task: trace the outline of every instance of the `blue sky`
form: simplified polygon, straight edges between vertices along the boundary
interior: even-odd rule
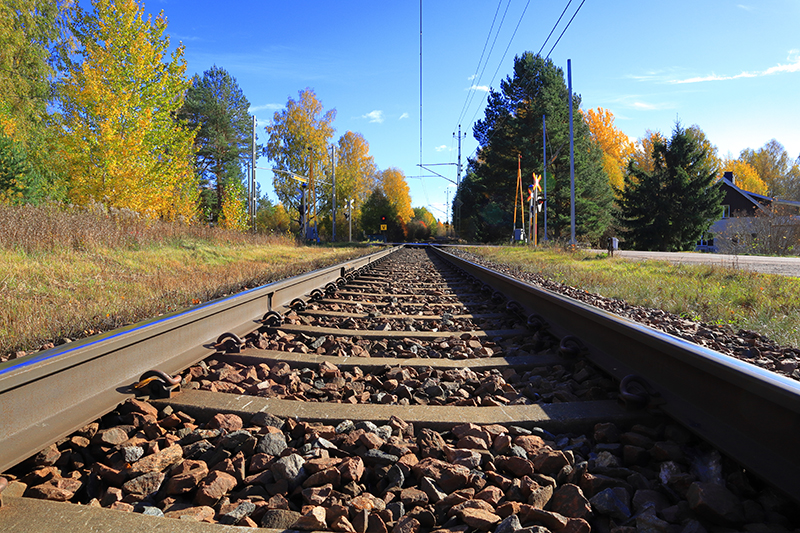
[[[426,205],[437,218],[445,219],[445,201],[455,188],[447,181],[419,169],[421,145],[423,164],[457,162],[457,143],[453,135],[460,122],[466,135],[462,145],[462,160],[475,152],[472,124],[483,116],[487,87],[499,88],[499,80],[511,72],[514,56],[525,51],[548,53],[572,16],[579,10],[549,57],[565,71],[570,58],[574,91],[581,95],[583,109],[603,107],[615,114],[617,127],[633,139],[642,137],[647,129],[670,133],[677,119],[685,126],[697,124],[724,155],[748,148],[758,149],[773,137],[783,144],[793,159],[800,155],[800,0],[699,1],[695,0],[652,1],[548,0],[424,0],[422,7],[422,143],[420,139],[420,1],[272,1],[222,3],[203,0],[150,0],[144,7],[149,14],[164,10],[172,43],[183,42],[189,77],[216,65],[232,73],[251,103],[261,133],[274,112],[308,86],[314,90],[326,109],[337,109],[335,140],[349,130],[362,133],[379,168],[397,167],[407,175],[414,207]],[[257,180],[274,201],[270,171],[258,170]],[[455,164],[432,167],[455,181]],[[269,167],[263,157],[258,166]]]

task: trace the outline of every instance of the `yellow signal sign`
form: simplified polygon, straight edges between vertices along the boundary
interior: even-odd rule
[[[538,174],[533,173],[534,183],[534,188],[540,192],[542,192],[541,180],[541,176],[537,175]]]
[[[387,230],[387,226],[386,224],[382,224],[380,227],[381,231],[385,231]]]

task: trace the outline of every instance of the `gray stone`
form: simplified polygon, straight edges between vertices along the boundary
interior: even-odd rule
[[[283,429],[284,421],[277,417],[265,412],[260,412],[253,415],[250,421],[251,424],[259,426],[268,426],[275,427],[279,429]]]
[[[138,461],[144,454],[144,449],[139,446],[126,446],[121,449],[122,456],[124,461],[128,463],[132,463]]]
[[[516,514],[511,514],[500,522],[493,533],[513,533],[518,530],[522,528],[522,526],[518,517]]]
[[[295,511],[280,509],[271,509],[266,511],[260,522],[260,527],[262,528],[282,530],[289,529],[302,516],[301,513]]]
[[[250,515],[256,508],[256,504],[246,500],[245,501],[241,501],[235,509],[221,516],[219,522],[223,524],[232,525],[236,524],[245,517]]]
[[[595,512],[608,516],[620,522],[624,521],[631,517],[630,502],[630,497],[626,489],[622,487],[616,487],[612,488],[608,488],[598,493],[589,500]]]
[[[288,446],[285,437],[283,433],[267,433],[260,439],[256,448],[256,453],[262,453],[273,456],[279,456]]]
[[[285,480],[289,483],[290,489],[293,489],[302,483],[307,476],[303,466],[305,462],[304,458],[297,454],[293,454],[278,459],[271,465],[270,469],[276,481]]]

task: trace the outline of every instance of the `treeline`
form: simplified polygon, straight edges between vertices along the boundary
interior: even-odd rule
[[[546,175],[547,238],[567,242],[571,237],[570,196],[569,101],[572,97],[573,113],[576,240],[603,246],[609,236],[623,237],[628,247],[665,250],[691,249],[712,222],[720,218],[722,196],[716,183],[725,171],[733,171],[738,187],[751,192],[800,201],[800,157],[793,161],[781,144],[774,139],[758,150],[746,149],[737,156],[723,156],[698,126],[684,127],[678,122],[669,136],[649,130],[635,143],[615,127],[612,112],[602,109],[580,110],[581,97],[568,91],[563,70],[540,56],[527,52],[515,58],[513,73],[501,81],[499,90],[490,92],[484,118],[472,128],[479,146],[454,201],[454,216],[460,204],[462,235],[471,241],[506,242],[511,238],[518,195],[515,185],[520,164],[524,184],[532,184],[532,174]],[[544,213],[538,213],[540,229],[544,222]]]
[[[396,169],[378,170],[362,134],[348,131],[333,144],[335,109],[325,112],[312,89],[304,89],[277,114],[266,128],[267,143],[253,147],[253,122],[249,102],[233,75],[218,65],[188,78],[182,43],[171,51],[166,16],[146,17],[143,5],[135,0],[94,0],[86,7],[69,0],[0,0],[0,204],[37,205],[47,202],[129,211],[143,218],[218,225],[239,230],[247,229],[247,177],[253,149],[269,158],[276,169],[273,180],[279,203],[273,204],[266,195],[257,200],[256,228],[263,232],[300,233],[301,227],[313,227],[318,237],[329,238],[333,235],[333,206],[337,206],[336,231],[339,236],[348,235],[352,224],[354,238],[382,232],[399,240],[443,233],[445,228],[425,209],[412,210],[404,174]]]

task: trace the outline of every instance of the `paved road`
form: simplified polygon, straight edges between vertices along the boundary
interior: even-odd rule
[[[785,257],[741,256],[705,253],[677,252],[653,252],[618,250],[613,254],[620,257],[634,259],[651,259],[667,261],[674,263],[693,264],[711,264],[763,273],[796,277],[800,277],[800,257]],[[607,251],[598,250],[599,254]]]

